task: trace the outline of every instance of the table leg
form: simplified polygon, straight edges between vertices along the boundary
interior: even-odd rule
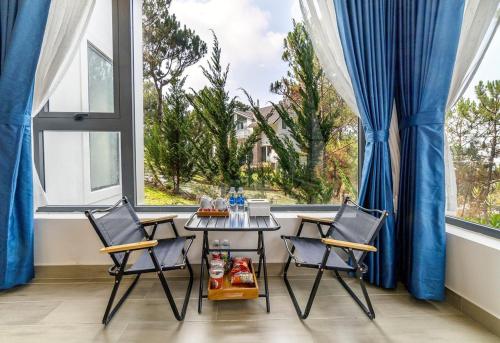
[[[270,302],[269,298],[268,279],[267,270],[266,257],[265,248],[263,236],[263,232],[259,230],[259,235],[261,242],[262,261],[264,274],[264,283],[265,287],[266,305],[267,311],[269,314],[270,310]]]
[[[204,231],[203,236],[202,249],[202,253],[200,267],[200,279],[199,290],[198,309],[198,313],[201,314],[202,312],[203,289],[204,275],[204,266],[206,260],[206,254],[207,252],[206,247],[207,235],[207,231]]]
[[[256,275],[257,278],[260,278],[260,275],[262,263],[262,249],[261,236],[259,233],[258,238],[258,245],[257,250],[258,248],[259,262],[258,267]]]

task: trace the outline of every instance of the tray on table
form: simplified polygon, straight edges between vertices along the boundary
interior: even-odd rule
[[[196,215],[199,217],[229,217],[229,215],[230,215],[228,210],[223,211],[219,211],[211,210],[213,211],[202,209],[201,208],[197,210]]]
[[[222,288],[218,289],[212,289],[210,286],[210,278],[208,281],[208,300],[232,300],[255,299],[259,297],[259,289],[254,267],[252,263],[250,263],[250,268],[253,275],[254,283],[246,285],[245,284],[234,286],[231,283],[231,278],[230,273],[225,273],[224,275]]]

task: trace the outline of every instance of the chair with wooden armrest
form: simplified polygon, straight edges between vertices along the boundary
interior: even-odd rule
[[[341,208],[333,220],[328,223],[325,218],[318,222],[318,218],[300,216],[301,222],[296,236],[281,236],[289,255],[284,270],[284,280],[297,313],[301,319],[306,319],[309,314],[324,271],[325,270],[333,270],[337,279],[370,319],[375,319],[375,314],[364,283],[363,274],[367,273],[367,268],[363,261],[368,253],[377,251],[373,244],[388,214],[384,211],[365,209],[346,198]],[[304,311],[301,310],[287,276],[292,259],[297,267],[302,267],[318,269],[316,277]],[[366,305],[362,302],[340,275],[341,271],[355,274],[359,281],[365,299]],[[304,222],[317,223],[321,238],[300,237]],[[330,225],[328,231],[324,234],[318,223]]]
[[[104,246],[101,250],[102,253],[108,253],[114,264],[108,270],[109,274],[115,278],[114,284],[102,321],[106,326],[134,288],[142,273],[156,273],[161,283],[169,303],[176,319],[180,321],[184,319],[193,283],[193,271],[188,259],[187,254],[195,236],[180,236],[173,221],[176,216],[169,216],[156,219],[140,220],[125,196],[113,206],[104,210],[84,211]],[[189,281],[181,311],[179,312],[163,272],[173,270],[187,268],[189,273]],[[114,307],[112,308],[117,292],[124,275],[136,275],[132,283]],[[154,239],[157,227],[164,223],[169,223],[173,231],[174,238]],[[141,254],[132,265],[126,265],[132,252],[137,252]],[[148,233],[146,228],[153,225],[152,233]]]

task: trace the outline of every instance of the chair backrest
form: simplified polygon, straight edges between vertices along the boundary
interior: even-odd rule
[[[141,241],[148,236],[134,210],[125,196],[109,209],[85,211],[85,213],[102,242],[105,247],[130,243]],[[125,253],[116,253],[111,256],[116,265],[120,265]]]
[[[334,239],[357,243],[372,245],[377,237],[387,215],[387,211],[383,211],[372,209],[366,209],[353,202],[348,198],[345,198],[342,206],[337,214],[328,235]],[[360,264],[366,255],[366,253],[362,251],[354,251],[354,255]]]

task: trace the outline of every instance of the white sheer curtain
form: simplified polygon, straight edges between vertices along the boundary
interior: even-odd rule
[[[346,102],[349,107],[355,114],[359,116],[356,101],[349,74],[346,66],[338,30],[334,4],[332,0],[300,0],[301,9],[304,21],[311,38],[317,56],[324,70],[326,75],[338,93]],[[394,205],[396,209],[397,203],[397,198],[399,187],[399,166],[400,162],[398,122],[396,112],[394,107],[389,134],[389,141],[393,183]]]
[[[35,79],[34,93],[32,111],[32,117],[38,114],[56,88],[67,69],[78,47],[86,28],[94,7],[96,0],[52,0],[37,68]],[[39,207],[47,204],[47,198],[35,168],[33,168],[34,202],[35,209]]]
[[[447,111],[451,109],[458,101],[468,87],[481,62],[483,57],[489,46],[499,24],[498,11],[500,0],[469,0],[466,4],[457,54],[453,75],[447,102]],[[445,143],[446,154],[445,159],[447,212],[451,214],[455,214],[457,209],[457,195],[456,178],[452,154],[446,138]]]
[[[500,0],[468,0],[466,4],[459,45],[450,91],[447,103],[447,111],[451,108],[463,94],[476,71],[493,37],[499,22],[497,11]],[[346,102],[349,107],[358,115],[355,97],[345,62],[340,41],[333,1],[329,0],[300,0],[301,9],[306,27],[311,37],[317,56],[327,76],[339,94]],[[390,130],[389,141],[393,181],[394,203],[396,209],[399,190],[399,179],[400,159],[398,123],[396,111],[394,107]],[[447,211],[452,212],[456,210],[457,204],[457,194],[455,173],[453,165],[453,160],[448,142],[445,138],[445,173],[447,201]]]

